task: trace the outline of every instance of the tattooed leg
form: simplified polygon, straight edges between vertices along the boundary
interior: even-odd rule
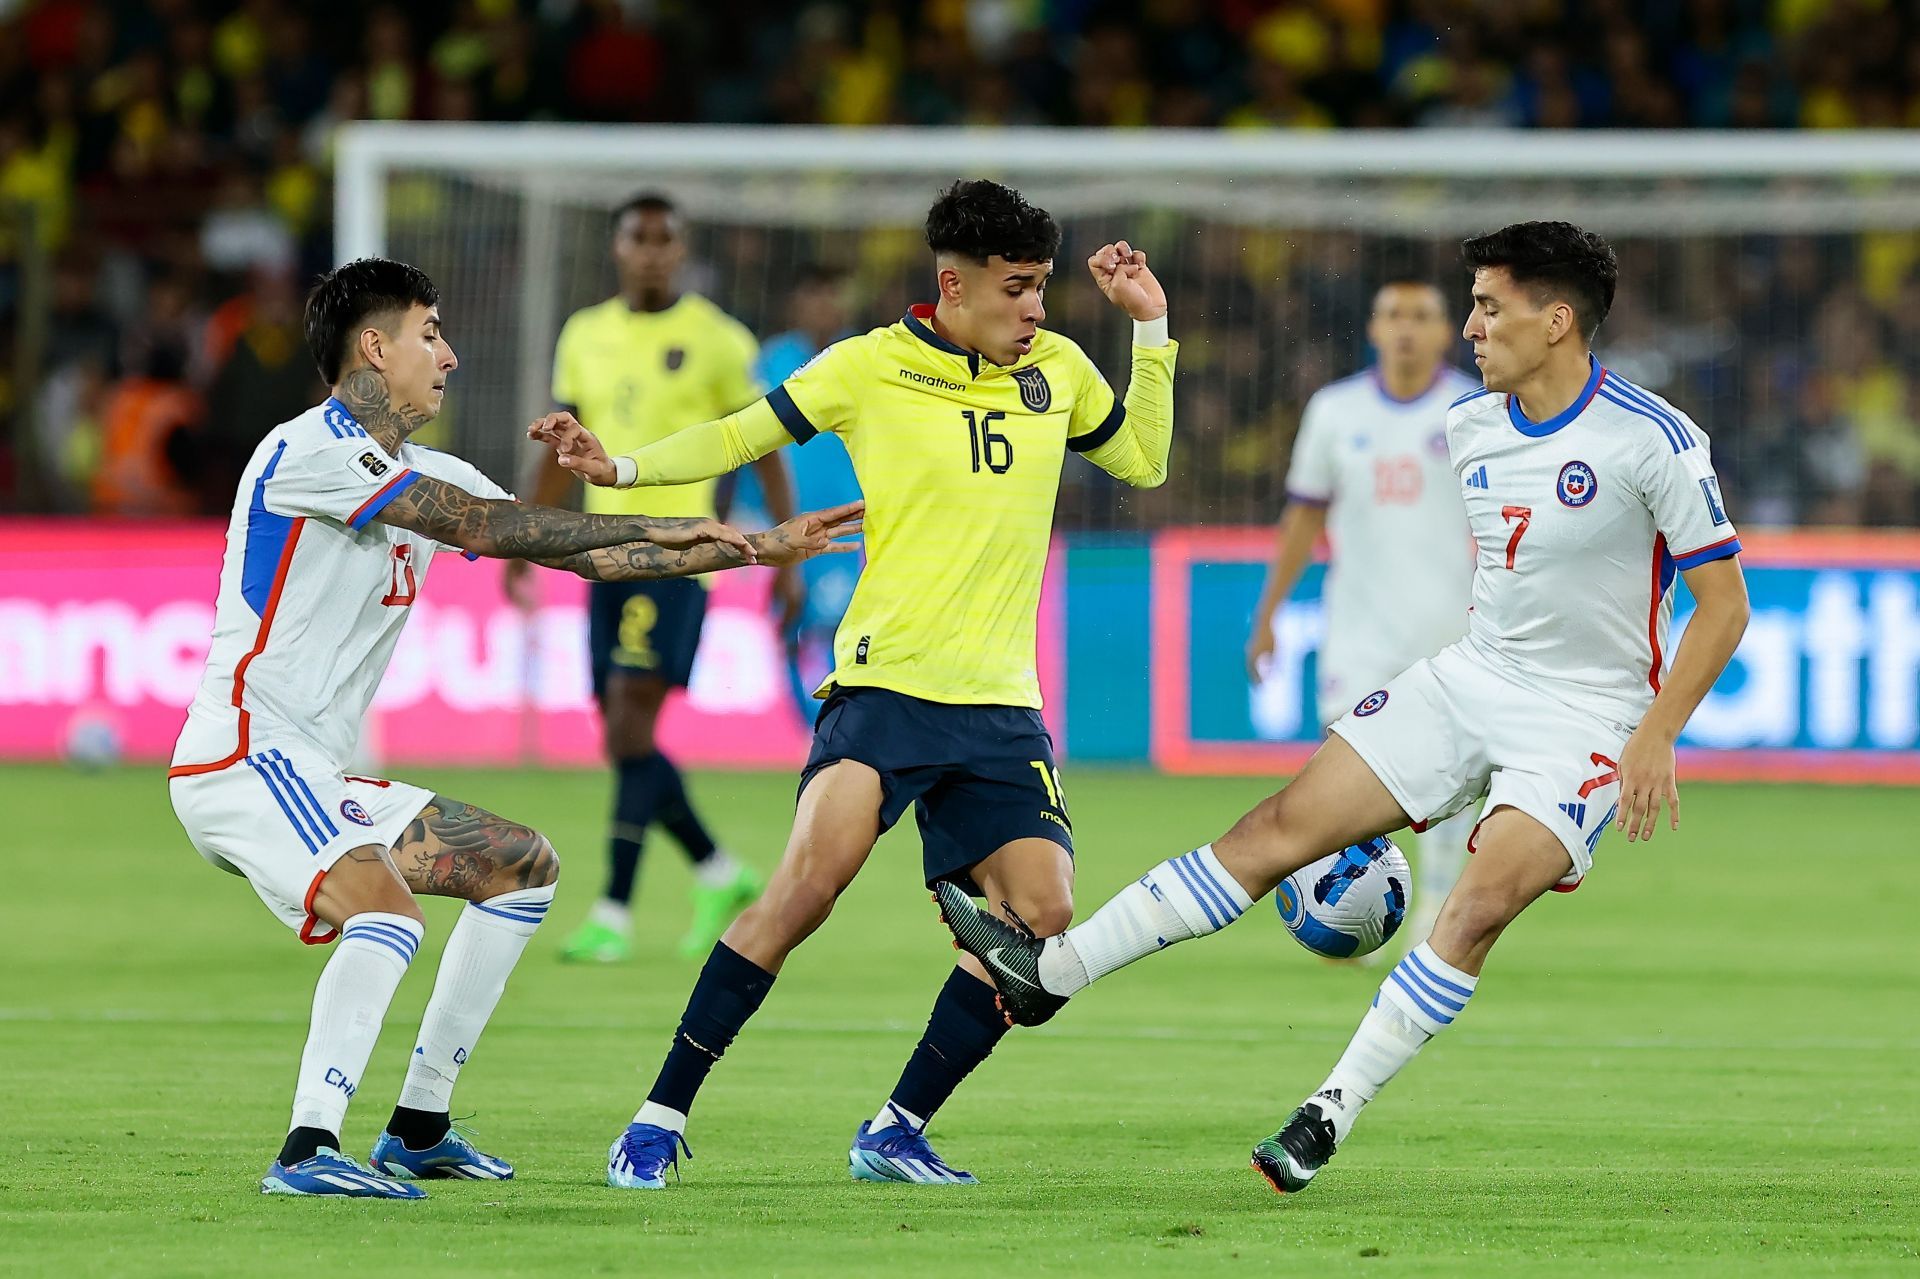
[[[447,940],[398,1103],[371,1157],[376,1170],[406,1169],[410,1175],[504,1179],[514,1175],[509,1162],[476,1150],[466,1138],[450,1132],[450,1101],[455,1082],[501,997],[510,974],[551,905],[559,862],[550,845],[536,831],[475,807],[435,795],[394,846],[394,861],[416,893],[465,898],[468,902]]]
[[[414,893],[483,901],[507,892],[553,885],[558,877],[558,857],[546,839],[530,828],[471,805],[436,795],[393,846],[393,862]]]

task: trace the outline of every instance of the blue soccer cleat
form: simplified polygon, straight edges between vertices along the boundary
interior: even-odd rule
[[[456,1130],[450,1130],[441,1140],[426,1150],[409,1150],[398,1137],[384,1130],[371,1151],[369,1163],[376,1172],[401,1180],[447,1179],[506,1180],[514,1178],[514,1169],[507,1162],[479,1151],[464,1134]]]
[[[261,1193],[285,1195],[382,1198],[404,1200],[425,1199],[426,1193],[421,1188],[370,1171],[354,1160],[329,1147],[321,1147],[315,1155],[287,1166],[275,1161],[261,1181]]]
[[[897,1110],[890,1106],[898,1122],[876,1130],[871,1129],[871,1121],[863,1122],[855,1135],[849,1154],[849,1165],[852,1178],[860,1181],[971,1185],[978,1184],[978,1179],[970,1172],[950,1168],[932,1149],[924,1134],[924,1128],[916,1128],[900,1117]]]
[[[691,1152],[680,1133],[650,1124],[633,1123],[629,1125],[609,1149],[607,1179],[609,1186],[624,1189],[664,1189],[666,1170],[671,1167],[678,1178],[678,1155],[683,1150],[691,1160]]]

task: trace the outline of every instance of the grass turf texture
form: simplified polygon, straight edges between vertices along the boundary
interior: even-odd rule
[[[246,885],[201,863],[178,830],[155,771],[0,770],[10,831],[0,1039],[0,1247],[9,1274],[264,1274],[348,1265],[401,1274],[1006,1272],[1475,1274],[1914,1273],[1920,1229],[1920,1124],[1915,797],[1892,790],[1690,786],[1684,830],[1639,847],[1610,834],[1581,893],[1545,901],[1500,944],[1471,1011],[1370,1109],[1340,1157],[1304,1196],[1278,1199],[1246,1165],[1248,1151],[1325,1074],[1382,974],[1322,964],[1291,943],[1265,901],[1237,928],[1116,975],[1040,1031],[1015,1032],[938,1118],[938,1149],[987,1183],[971,1189],[851,1184],[844,1156],[853,1129],[885,1098],[953,958],[924,890],[912,831],[891,834],[824,930],[789,963],[764,1010],[717,1069],[694,1117],[685,1183],[662,1193],[613,1192],[602,1184],[605,1147],[644,1095],[696,970],[670,957],[686,913],[684,862],[656,845],[643,872],[636,962],[617,968],[562,968],[554,954],[599,887],[605,780],[592,774],[420,773],[415,779],[540,827],[567,861],[556,916],[536,938],[455,1097],[488,1148],[519,1165],[515,1183],[435,1183],[425,1204],[264,1199],[255,1186],[282,1133],[313,980],[327,952],[303,949],[261,909]],[[1083,913],[1148,865],[1220,830],[1266,789],[1261,783],[1079,771],[1072,779]],[[348,1122],[347,1145],[362,1158],[392,1102],[455,908],[428,902],[429,939],[396,1001]],[[791,815],[787,775],[704,775],[695,788],[729,846],[770,867]]]

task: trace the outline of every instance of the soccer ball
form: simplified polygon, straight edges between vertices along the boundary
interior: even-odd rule
[[[1389,838],[1381,836],[1322,858],[1291,875],[1277,887],[1276,904],[1283,923],[1296,940],[1310,951],[1331,958],[1355,958],[1378,950],[1396,933],[1406,916],[1411,878],[1407,860]]]
[[[106,710],[89,707],[76,712],[67,724],[62,745],[63,756],[70,765],[85,771],[92,771],[112,766],[120,761],[123,744],[120,726],[116,718]]]

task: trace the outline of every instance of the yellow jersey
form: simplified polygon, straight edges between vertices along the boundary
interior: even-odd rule
[[[702,295],[688,293],[660,312],[633,311],[617,296],[574,313],[563,326],[556,346],[552,387],[553,401],[568,408],[614,452],[635,450],[683,428],[729,413],[757,400],[764,392],[755,372],[759,346],[747,328]],[[588,486],[584,508],[588,513],[709,518],[715,514],[713,478],[681,485],[625,490]]]
[[[940,337],[931,326],[932,307],[916,307],[900,323],[836,342],[754,406],[632,455],[638,484],[652,484],[734,468],[781,445],[831,431],[847,446],[865,501],[865,566],[835,640],[835,668],[818,695],[838,685],[880,687],[938,703],[1041,706],[1036,666],[1036,620],[1064,454],[1078,451],[1126,482],[1149,488],[1164,481],[1172,422],[1172,378],[1177,346],[1134,347],[1129,391],[1122,404],[1081,348],[1067,338],[1042,329],[1028,355],[1012,366],[996,366]]]

